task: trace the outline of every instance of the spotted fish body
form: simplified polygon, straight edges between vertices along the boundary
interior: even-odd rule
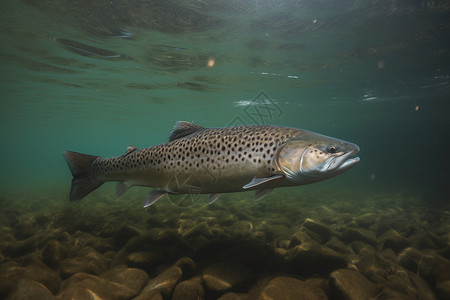
[[[257,190],[256,198],[261,198],[276,187],[299,185],[318,181],[341,173],[355,164],[359,159],[347,159],[348,155],[357,153],[359,149],[356,145],[307,131],[294,128],[273,126],[243,126],[207,129],[187,122],[178,122],[169,136],[169,142],[155,146],[142,149],[130,146],[124,155],[110,158],[104,158],[67,151],[64,155],[74,177],[70,197],[71,201],[79,200],[107,181],[118,181],[116,192],[120,196],[133,185],[154,187],[155,189],[147,198],[145,206],[152,204],[168,193],[175,194],[185,194],[192,193],[209,194],[208,201],[213,202],[223,193]],[[337,167],[343,167],[323,176],[301,176],[297,170],[314,171],[315,162],[322,164],[327,160],[332,165],[330,158],[337,158],[347,155]],[[327,148],[335,150],[328,153]]]

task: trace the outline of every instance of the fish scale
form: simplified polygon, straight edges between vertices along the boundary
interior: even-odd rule
[[[207,169],[214,173],[224,170],[228,167],[247,161],[274,173],[276,167],[273,160],[276,147],[294,134],[296,130],[291,128],[283,128],[268,126],[242,126],[230,128],[207,129],[192,135],[163,144],[139,150],[120,157],[101,159],[95,162],[95,169],[101,169],[95,173],[99,175],[108,173],[108,176],[113,176],[110,172],[120,172],[126,170],[152,170],[158,172],[168,172],[172,175],[183,171],[190,172]]]
[[[154,191],[149,194],[145,205],[150,205],[167,193],[178,194],[193,193],[210,194],[208,199],[218,199],[220,193],[235,192],[256,189],[258,197],[262,197],[276,187],[306,184],[327,178],[314,178],[306,181],[305,176],[313,175],[318,166],[324,166],[325,162],[334,168],[333,161],[343,165],[347,157],[341,161],[337,159],[347,153],[354,154],[360,149],[353,144],[311,132],[295,128],[265,125],[257,125],[207,129],[187,122],[177,122],[169,136],[169,142],[142,149],[130,145],[124,155],[110,158],[105,158],[66,151],[65,157],[74,177],[70,197],[72,201],[79,200],[106,181],[118,181],[116,192],[119,197],[132,186],[137,185],[155,187]],[[326,149],[339,149],[339,152],[332,153]]]

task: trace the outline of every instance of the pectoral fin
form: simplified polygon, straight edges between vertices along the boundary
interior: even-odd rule
[[[146,198],[146,200],[143,207],[145,208],[155,203],[156,202],[165,195],[167,194],[167,192],[163,190],[152,190],[154,191],[150,192]]]
[[[221,195],[220,193],[215,193],[217,194],[208,194],[207,199],[208,204],[212,204],[214,202],[218,199],[219,199]]]
[[[256,191],[254,196],[254,200],[257,201],[261,200],[263,198],[273,190],[273,188],[269,188],[271,189],[264,189],[258,190]]]
[[[122,195],[131,188],[131,185],[128,185],[124,182],[118,182],[116,186],[116,197],[120,197]]]
[[[273,176],[262,178],[258,178],[254,177],[252,181],[249,183],[243,186],[243,189],[247,189],[252,188],[267,182],[284,177],[283,175],[273,175]]]

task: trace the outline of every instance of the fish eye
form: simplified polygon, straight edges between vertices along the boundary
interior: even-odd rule
[[[329,145],[327,148],[327,152],[332,153],[336,153],[337,151],[337,147],[334,145]]]

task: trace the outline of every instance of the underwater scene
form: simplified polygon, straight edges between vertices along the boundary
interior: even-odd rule
[[[90,299],[219,300],[450,299],[450,74],[450,2],[443,0],[229,0],[219,1],[197,0],[3,0],[0,4],[0,143],[0,299]]]

